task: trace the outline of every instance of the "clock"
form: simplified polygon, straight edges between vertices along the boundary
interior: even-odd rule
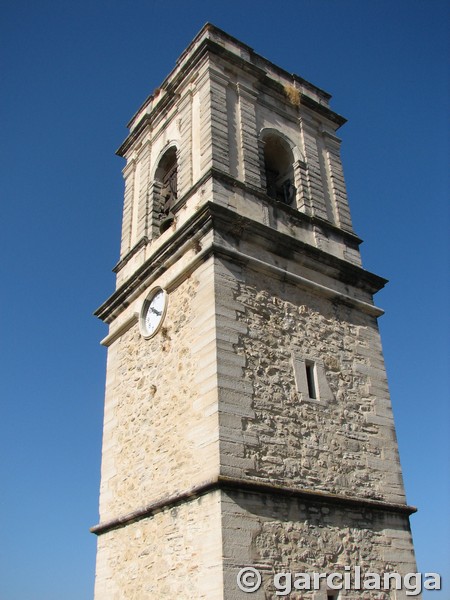
[[[165,315],[167,306],[167,293],[161,288],[154,288],[149,294],[143,304],[140,319],[140,326],[142,335],[146,338],[151,338],[159,331]]]

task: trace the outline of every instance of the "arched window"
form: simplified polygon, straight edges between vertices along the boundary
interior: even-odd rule
[[[161,158],[155,173],[155,182],[156,186],[159,190],[159,228],[161,234],[168,229],[174,220],[173,208],[177,199],[177,156],[176,147],[172,146],[165,153]]]
[[[266,189],[269,196],[279,201],[289,205],[293,204],[296,196],[296,189],[294,185],[294,168],[293,170],[294,157],[291,149],[288,143],[280,136],[275,133],[271,132],[263,136],[264,150],[264,163],[266,182]]]

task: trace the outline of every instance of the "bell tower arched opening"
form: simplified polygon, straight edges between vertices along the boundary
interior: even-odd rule
[[[270,132],[265,135],[263,139],[264,147],[264,166],[266,182],[266,189],[268,196],[279,201],[289,205],[293,205],[296,194],[296,189],[294,183],[294,157],[291,149],[288,144],[280,135]]]
[[[168,229],[174,220],[174,215],[173,208],[177,199],[177,172],[178,168],[177,161],[177,150],[174,145],[165,152],[159,161],[158,166],[155,172],[155,186],[159,193],[159,230],[161,234]]]

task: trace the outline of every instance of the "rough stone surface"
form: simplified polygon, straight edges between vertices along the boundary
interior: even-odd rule
[[[133,511],[161,497],[188,489],[213,476],[217,471],[218,460],[216,395],[201,394],[208,368],[215,370],[215,356],[206,349],[206,354],[197,348],[199,340],[206,344],[214,339],[214,309],[212,292],[202,284],[203,279],[210,277],[211,266],[207,266],[188,279],[169,295],[167,315],[160,333],[148,340],[141,336],[137,322],[110,347],[108,368],[113,377],[107,384],[100,515],[102,520],[108,520]]]
[[[281,484],[286,482],[299,487],[401,503],[405,502],[386,377],[376,319],[353,309],[314,295],[294,285],[263,277],[261,273],[242,269],[238,277],[229,277],[224,270],[219,277],[222,297],[226,288],[236,307],[235,317],[242,326],[238,333],[238,339],[228,350],[242,358],[243,366],[235,369],[233,374],[251,387],[249,395],[242,398],[248,405],[248,416],[243,416],[236,424],[238,438],[241,430],[246,432],[249,441],[232,443],[228,451],[232,456],[241,455],[251,462],[251,466],[233,474]],[[305,358],[322,363],[332,399],[326,403],[311,399],[297,390],[294,376],[293,357]],[[217,330],[230,331],[229,321]],[[242,442],[244,448],[236,448]]]
[[[263,584],[260,590],[250,596],[256,600],[268,600],[278,597],[273,582],[273,573],[345,573],[345,566],[360,565],[362,582],[366,573],[398,572],[402,576],[415,571],[415,561],[407,518],[364,509],[339,508],[319,503],[311,504],[297,499],[271,498],[257,494],[237,493],[224,493],[222,497],[225,599],[242,600],[249,595],[236,589],[236,577],[241,564],[256,566],[263,576]],[[368,591],[342,590],[338,597],[350,600],[358,600],[363,597],[368,600],[406,599],[405,590],[391,591]],[[293,591],[288,597],[294,600],[308,599],[327,600],[326,589],[322,585],[322,593],[311,591]]]
[[[98,557],[95,597],[110,600],[141,600],[165,598],[179,598],[185,600],[208,600],[212,598],[223,598],[222,553],[220,530],[220,495],[215,493],[156,514],[152,517],[102,535],[98,542]]]

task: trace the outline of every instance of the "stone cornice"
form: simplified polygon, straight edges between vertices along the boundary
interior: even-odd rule
[[[128,124],[131,131],[116,153],[123,157],[148,123],[153,122],[162,111],[168,111],[177,99],[180,85],[197,68],[200,61],[206,54],[218,56],[253,76],[258,81],[282,95],[284,94],[284,88],[281,83],[271,78],[265,69],[254,63],[258,62],[266,65],[289,81],[296,82],[327,100],[332,96],[297,75],[288,72],[255,53],[252,49],[247,47],[254,60],[250,61],[227,49],[213,39],[206,37],[195,47],[202,34],[209,29],[216,32],[244,48],[246,46],[214,26],[209,25],[204,27],[183,55],[184,62],[178,61],[177,65],[158,89],[166,93],[149,112],[142,115],[141,119],[135,124],[136,117],[152,102],[154,95],[150,95],[135,114]],[[339,127],[345,123],[346,119],[329,108],[326,104],[322,104],[306,94],[301,94],[301,105],[306,107],[325,118],[333,122]]]
[[[148,504],[132,512],[93,526],[90,531],[96,535],[100,535],[152,516],[157,513],[192,500],[215,491],[236,492],[268,495],[301,500],[305,502],[310,502],[356,509],[363,509],[387,513],[396,513],[406,517],[416,512],[417,508],[404,504],[391,503],[381,500],[375,500],[353,496],[347,496],[278,484],[247,479],[242,479],[220,476],[216,479],[204,482],[185,491],[163,497]]]
[[[170,265],[175,261],[177,256],[182,254],[187,245],[194,246],[199,234],[200,238],[212,228],[212,220],[209,208],[209,204],[205,204],[172,236],[160,247],[151,256],[136,272],[107,299],[93,314],[105,322],[110,322],[125,308],[129,305],[133,298],[140,293],[141,289],[147,286],[150,281],[155,279],[167,270]],[[203,261],[206,257],[206,253],[200,253]]]
[[[149,242],[148,236],[143,236],[123,258],[117,263],[113,269],[113,273],[118,273],[125,264],[142,248],[146,246]]]
[[[359,309],[364,312],[373,316],[378,317],[385,313],[383,310],[372,304],[358,299],[338,291],[330,287],[318,283],[307,278],[285,270],[265,261],[260,260],[253,256],[248,255],[226,246],[214,242],[213,247],[214,255],[225,256],[237,262],[249,265],[258,271],[263,272],[275,277],[280,280],[293,283],[305,288],[310,289],[321,296],[339,300],[342,303]]]
[[[339,227],[328,221],[320,217],[306,214],[297,209],[280,202],[272,198],[262,189],[248,184],[214,167],[206,176],[211,175],[215,178],[234,187],[237,187],[257,197],[274,206],[298,220],[321,226],[328,231],[332,231],[339,234],[346,240],[352,244],[359,246],[363,240],[353,232]],[[181,198],[180,202],[184,201]]]
[[[341,236],[351,246],[358,247],[362,242],[361,238],[351,231],[343,229],[320,217],[307,214],[289,206],[281,203],[267,195],[262,189],[248,184],[216,168],[211,168],[177,201],[173,208],[175,213],[196,193],[198,189],[206,183],[209,179],[214,178],[219,180],[235,188],[238,188],[259,198],[267,203],[288,214],[297,220],[309,223],[313,226],[318,226],[327,231],[336,233]],[[117,273],[122,269],[141,246],[143,239],[149,241],[147,236],[138,241],[136,245],[122,258],[118,262],[113,268],[113,272]],[[387,283],[386,279],[383,283]]]
[[[347,261],[307,243],[295,238],[288,234],[280,232],[269,226],[242,215],[221,205],[211,203],[211,210],[215,213],[214,226],[218,231],[230,229],[238,221],[243,235],[250,236],[256,234],[261,237],[273,241],[277,246],[285,247],[291,252],[296,251],[314,260],[317,271],[326,274],[326,270],[320,266],[329,267],[334,271],[334,276],[344,282],[366,290],[373,294],[382,289],[387,282],[386,278],[381,277]],[[279,210],[284,210],[301,222],[306,222],[314,225],[319,224],[326,229],[336,229],[341,235],[344,231],[333,226],[326,221],[306,215],[283,204],[274,202],[278,205]],[[221,219],[224,223],[228,222],[229,226],[219,225]]]
[[[275,230],[267,225],[241,215],[235,211],[212,202],[206,202],[198,211],[158,248],[132,276],[112,294],[110,298],[97,309],[93,314],[109,324],[149,283],[166,271],[187,244],[192,246],[211,229],[218,232],[229,232],[237,223],[245,236],[256,236],[270,241],[280,248],[286,248],[289,253],[297,252],[312,261],[316,270],[343,282],[373,294],[380,290],[388,281],[355,265],[284,233]],[[323,288],[325,295],[340,298],[346,303],[350,303],[375,316],[383,314],[381,309],[333,289],[311,282],[313,288]],[[308,285],[308,279],[280,269],[284,278],[298,279],[297,283]],[[297,219],[318,220],[283,206],[279,208],[288,209]],[[201,254],[204,261],[210,253],[218,252],[217,242],[214,247],[204,248]],[[253,263],[262,266],[257,258],[245,256],[246,261],[254,258]],[[273,270],[274,266],[265,261],[266,268]],[[233,248],[228,248],[227,253],[233,253]],[[239,252],[235,251],[236,257]]]

